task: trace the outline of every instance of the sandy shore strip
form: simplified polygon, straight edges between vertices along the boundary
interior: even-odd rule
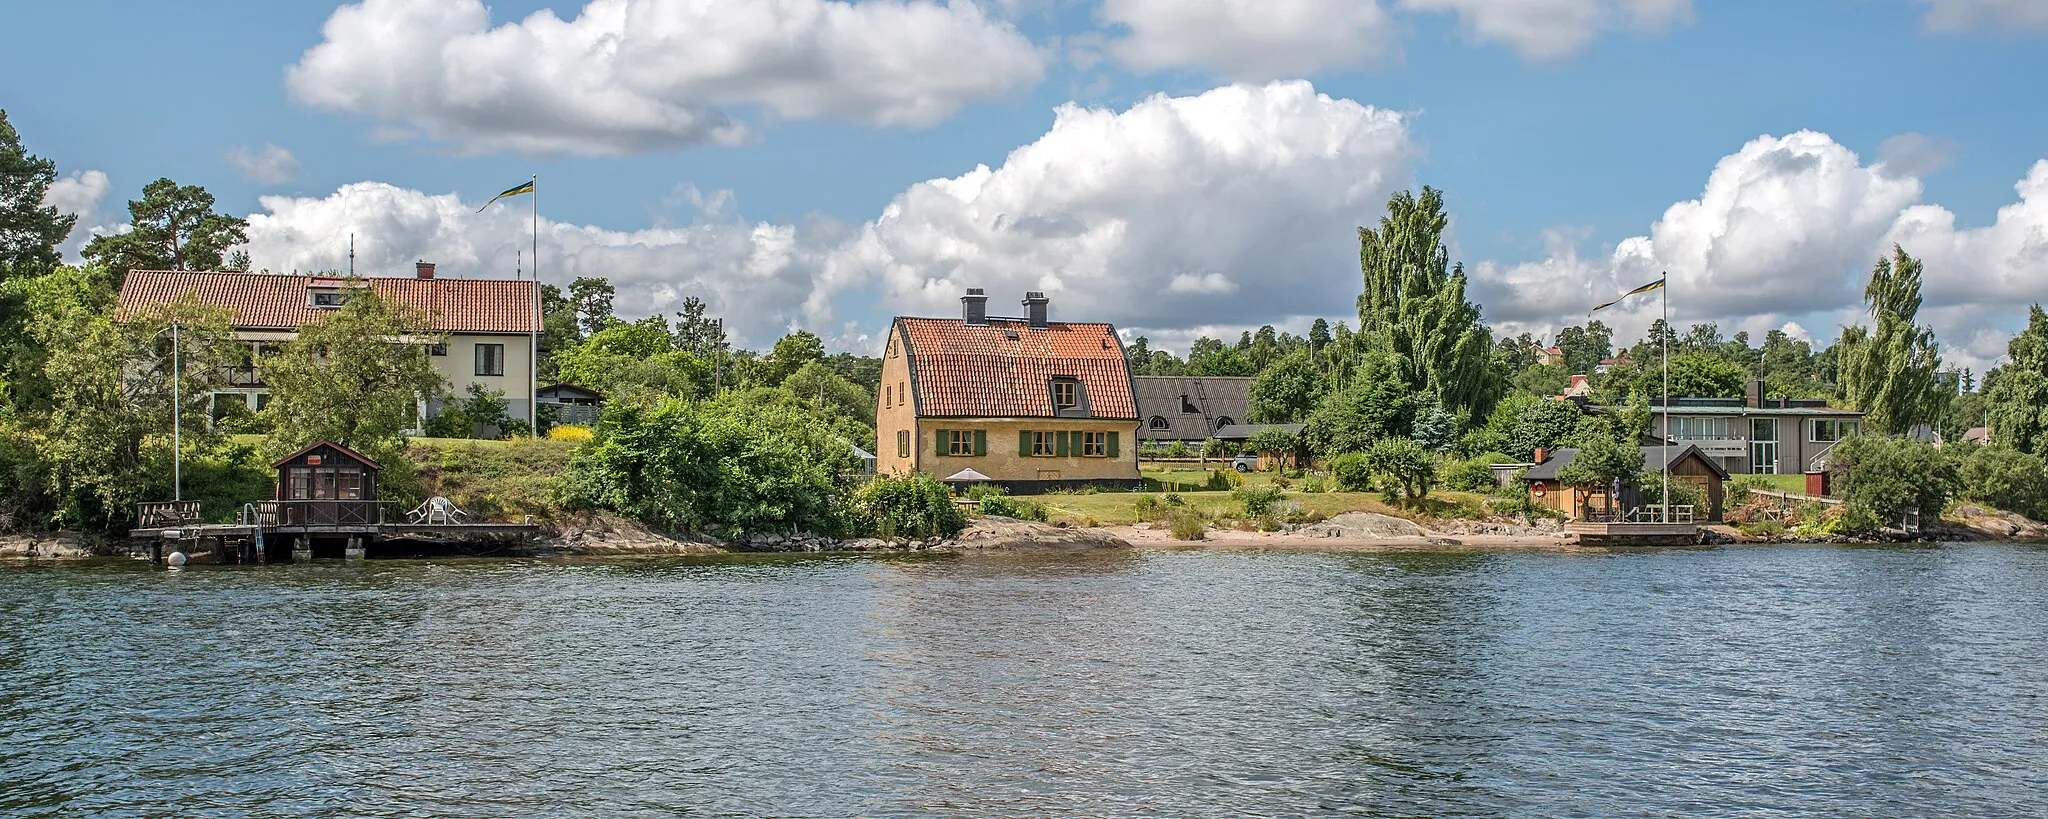
[[[1112,526],[1103,529],[1142,549],[1191,549],[1392,552],[1601,552],[1606,548],[1581,546],[1564,534],[1532,535],[1483,534],[1467,535],[1389,535],[1365,537],[1327,537],[1285,532],[1268,533],[1237,530],[1210,529],[1200,541],[1176,540],[1168,529],[1145,526]]]

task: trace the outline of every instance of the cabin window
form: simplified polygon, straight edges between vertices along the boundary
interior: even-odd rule
[[[360,500],[363,496],[363,472],[359,469],[349,468],[335,469],[335,476],[336,498],[343,500]]]
[[[1031,455],[1035,457],[1052,457],[1056,455],[1056,432],[1031,432],[1032,438]]]
[[[287,500],[303,500],[311,498],[311,470],[307,468],[293,468],[288,471],[288,485]]]
[[[953,430],[948,432],[948,454],[954,456],[970,456],[975,454],[974,431],[970,430]]]
[[[435,357],[444,357],[448,355],[448,346],[446,342],[438,342],[427,345],[427,350],[429,355]]]
[[[1053,401],[1055,409],[1060,410],[1071,409],[1078,406],[1078,381],[1061,379],[1052,382]]]
[[[1085,432],[1083,436],[1083,443],[1081,455],[1085,457],[1107,457],[1108,453],[1107,443],[1109,434],[1105,432]]]
[[[1810,422],[1811,431],[1810,440],[1817,442],[1835,442],[1854,435],[1860,431],[1860,422],[1843,420],[1827,420],[1815,419]]]
[[[896,433],[897,458],[906,458],[910,457],[910,434],[908,430],[903,430]]]
[[[479,376],[504,376],[505,357],[504,359],[504,344],[475,344],[475,374]]]
[[[1152,416],[1149,421],[1149,427],[1153,430],[1166,430],[1170,429],[1170,423],[1162,416]]]

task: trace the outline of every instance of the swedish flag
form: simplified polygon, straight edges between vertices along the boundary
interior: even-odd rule
[[[479,209],[478,214],[499,200],[514,196],[533,193],[535,189],[535,183],[531,180],[504,191],[496,196]]]
[[[1664,287],[1667,280],[1663,275],[1657,280],[1634,289],[1613,300],[1594,307],[1588,312],[1594,312],[1614,305],[1632,296],[1651,292]]]

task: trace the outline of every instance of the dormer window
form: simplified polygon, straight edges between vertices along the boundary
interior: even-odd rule
[[[1079,403],[1078,391],[1078,382],[1071,379],[1057,379],[1052,382],[1053,403],[1055,410],[1065,410],[1077,408]]]
[[[1189,398],[1190,397],[1184,394],[1180,396],[1181,404],[1181,412],[1184,414],[1198,414],[1200,411]]]
[[[316,308],[329,309],[336,309],[344,305],[345,295],[339,288],[318,288],[309,290],[309,306]]]

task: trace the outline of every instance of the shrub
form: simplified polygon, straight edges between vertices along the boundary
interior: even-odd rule
[[[862,534],[885,538],[921,539],[935,537],[952,537],[966,526],[965,517],[953,500],[945,484],[931,476],[919,473],[906,476],[878,476],[856,491],[853,498],[854,528]]]
[[[1205,441],[1203,447],[1203,458],[1228,458],[1233,457],[1237,454],[1235,446],[1219,439],[1212,438]]]
[[[1175,539],[1186,541],[1204,540],[1207,523],[1199,512],[1191,509],[1181,508],[1172,512],[1167,519],[1172,534]]]
[[[1166,505],[1179,507],[1186,505],[1185,499],[1177,492],[1169,492],[1162,496],[1161,500]]]
[[[1231,470],[1211,470],[1204,487],[1206,491],[1229,491],[1238,486],[1242,485],[1242,478]]]
[[[1706,500],[1700,486],[1681,479],[1673,479],[1670,484],[1669,503],[1673,506],[1689,505],[1695,507],[1697,516],[1704,518],[1708,511],[1705,507]],[[1638,480],[1644,503],[1653,505],[1663,501],[1662,486],[1663,473],[1659,471],[1645,471]]]
[[[967,496],[977,501],[977,513],[986,516],[994,516],[1045,522],[1049,515],[1042,504],[1009,496],[998,486],[983,484],[970,489]]]
[[[1436,481],[1436,463],[1419,443],[1407,438],[1387,438],[1376,442],[1366,454],[1366,462],[1373,475],[1381,479],[1383,492],[1391,498],[1398,491],[1401,496],[1412,499],[1425,498]]]
[[[1331,476],[1338,488],[1347,492],[1363,492],[1372,490],[1372,471],[1365,455],[1356,451],[1339,455],[1332,459],[1329,464]]]
[[[1848,438],[1835,446],[1828,456],[1828,469],[1847,504],[1866,510],[1876,520],[1896,523],[1906,510],[1917,510],[1924,520],[1932,521],[1962,484],[1960,472],[1953,460],[1929,444],[1909,439],[1865,435]]]
[[[1177,458],[1187,458],[1194,457],[1194,453],[1186,443],[1182,441],[1176,441],[1166,448],[1166,457]]]
[[[1464,460],[1450,463],[1441,475],[1444,488],[1456,491],[1487,492],[1498,488],[1490,464],[1506,462],[1508,457],[1499,453],[1481,453]]]
[[[1964,497],[2001,509],[2037,519],[2048,517],[2048,466],[2040,456],[2005,448],[1982,447],[1966,456],[1961,467],[1962,493]]]
[[[1293,487],[1293,481],[1284,474],[1277,474],[1272,479],[1272,485],[1281,489],[1288,489]]]
[[[1301,480],[1299,488],[1300,492],[1316,494],[1328,492],[1328,483],[1322,476],[1312,475]]]
[[[1735,476],[1728,482],[1724,500],[1730,508],[1748,504],[1752,500],[1751,490],[1774,490],[1773,486],[1766,477],[1759,475],[1744,474]]]
[[[1158,497],[1150,495],[1140,496],[1134,503],[1134,511],[1138,520],[1151,520],[1156,517],[1162,505]]]
[[[549,440],[564,441],[575,443],[584,443],[592,440],[593,435],[589,428],[575,425],[563,425],[550,428],[546,435]]]
[[[1233,492],[1232,496],[1241,503],[1247,516],[1258,517],[1267,515],[1284,496],[1284,491],[1275,485],[1267,487],[1240,487]]]

